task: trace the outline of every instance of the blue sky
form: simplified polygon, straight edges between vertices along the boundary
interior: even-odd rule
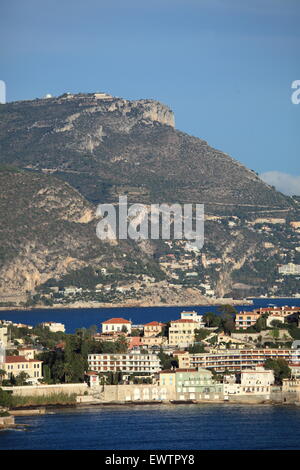
[[[300,106],[291,103],[291,83],[300,78],[300,2],[295,0],[152,0],[148,2],[139,0],[87,0],[83,1],[71,0],[1,0],[0,24],[1,57],[0,78],[6,82],[8,101],[41,97],[47,93],[57,95],[67,92],[82,92],[103,91],[129,99],[152,98],[166,103],[174,110],[177,128],[206,140],[213,146],[224,151],[259,173],[268,174],[269,182],[275,181],[278,188],[288,192],[291,176],[294,182],[293,192],[300,192]]]

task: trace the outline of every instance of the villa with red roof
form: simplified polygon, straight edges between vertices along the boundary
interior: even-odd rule
[[[25,372],[28,375],[32,382],[38,383],[38,379],[43,379],[42,372],[42,365],[43,361],[35,359],[28,359],[24,356],[6,356],[5,362],[1,364],[1,368],[6,372],[6,376],[3,378],[9,378],[13,375],[14,377],[18,376],[21,372]]]
[[[131,334],[131,328],[132,322],[123,318],[113,318],[102,322],[102,332],[105,333],[110,333],[110,334],[119,332],[123,332],[129,334]]]

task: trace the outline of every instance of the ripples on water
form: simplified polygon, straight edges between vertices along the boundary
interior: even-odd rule
[[[300,427],[300,407],[261,405],[256,406],[238,405],[214,405],[193,405],[98,407],[79,409],[58,410],[56,414],[49,414],[42,416],[20,417],[15,420],[31,426],[27,432],[4,431],[0,435],[0,449],[121,449],[126,450],[151,449],[187,450],[204,449],[299,449]]]

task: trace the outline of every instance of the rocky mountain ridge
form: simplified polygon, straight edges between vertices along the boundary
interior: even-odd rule
[[[226,154],[209,146],[207,142],[175,129],[174,115],[167,106],[152,100],[129,101],[101,93],[91,93],[24,101],[0,105],[0,170],[1,190],[0,210],[2,216],[0,260],[0,293],[7,295],[30,292],[35,293],[45,284],[84,283],[93,294],[86,294],[86,300],[97,299],[101,302],[143,302],[143,292],[147,292],[148,304],[151,298],[168,302],[173,298],[186,303],[187,293],[201,303],[210,290],[217,297],[255,295],[269,293],[277,281],[278,265],[297,260],[298,233],[289,226],[290,220],[299,220],[299,202],[278,192],[260,179],[257,174]],[[179,244],[168,245],[161,241],[150,241],[140,244],[129,240],[105,245],[96,238],[95,204],[109,202],[117,204],[119,195],[127,195],[129,203],[205,203],[205,243],[202,252],[191,256],[189,269],[185,267],[185,248]],[[164,255],[175,253],[175,268],[163,262]],[[160,281],[170,283],[170,292],[157,286]],[[109,276],[104,278],[99,273],[103,269],[109,269]],[[289,292],[294,293],[296,288],[292,283]],[[42,291],[48,295],[49,286]]]

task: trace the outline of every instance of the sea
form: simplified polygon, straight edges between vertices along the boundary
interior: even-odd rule
[[[120,317],[131,320],[134,325],[142,324],[153,321],[166,322],[180,318],[180,312],[193,310],[201,314],[208,312],[213,312],[218,313],[217,306],[208,305],[206,306],[186,306],[182,307],[178,306],[154,307],[137,307],[88,308],[74,309],[70,308],[62,309],[50,309],[10,310],[0,310],[0,320],[9,320],[18,323],[22,323],[34,326],[42,322],[49,321],[65,323],[66,333],[75,333],[76,329],[84,327],[87,328],[93,325],[97,325],[99,332],[101,329],[101,322],[114,317]],[[234,307],[239,311],[270,306],[300,306],[300,298],[280,298],[273,299],[259,298],[253,299],[253,305],[240,305]]]
[[[91,407],[80,409],[55,409],[48,415],[16,417],[16,423],[27,425],[24,429],[0,431],[0,450],[147,450],[292,450],[300,449],[300,406],[284,405],[196,404],[190,405],[146,405]]]
[[[0,431],[0,450],[20,449],[25,450],[71,450],[75,449],[90,450],[273,450],[293,450],[300,449],[300,406],[290,405],[246,405],[223,403],[225,404],[172,404],[105,406],[93,406],[81,408],[54,408],[45,415],[16,417],[16,423],[24,425],[24,427]],[[181,310],[194,310],[201,314],[210,311],[218,312],[216,306],[192,306],[184,307],[111,308],[101,309],[44,309],[5,311],[0,311],[0,318],[31,325],[35,325],[44,321],[57,321],[65,323],[67,333],[74,333],[77,328],[95,325],[99,327],[102,321],[112,317],[123,317],[131,320],[135,324],[141,324],[155,320],[164,322],[178,318]],[[253,306],[241,305],[236,307],[238,311],[261,307],[289,305],[300,306],[300,299],[260,299],[253,299]]]

